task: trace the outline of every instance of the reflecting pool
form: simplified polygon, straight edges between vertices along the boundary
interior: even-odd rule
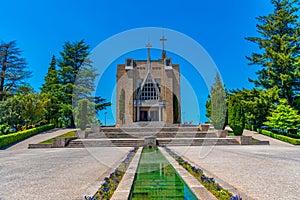
[[[162,199],[195,200],[197,199],[193,193],[191,192],[189,188],[185,183],[179,176],[173,167],[169,163],[167,160],[158,149],[148,149],[144,148],[142,153],[138,167],[133,186],[129,199],[136,200]]]

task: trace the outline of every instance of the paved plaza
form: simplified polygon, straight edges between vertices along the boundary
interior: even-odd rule
[[[199,147],[171,147],[174,151],[182,155],[194,164],[203,169],[210,175],[220,181],[227,183],[238,190],[242,194],[246,194],[249,198],[244,199],[276,200],[291,199],[300,199],[300,146],[276,146],[231,146]]]
[[[100,183],[122,160],[131,148],[109,147],[94,148],[62,149],[27,149],[28,144],[34,142],[39,142],[71,130],[56,130],[44,134],[40,134],[19,143],[5,150],[0,150],[0,200],[23,199],[41,199],[50,200],[57,199],[72,200],[81,199],[85,195],[91,195],[95,193]],[[300,146],[295,146],[284,143],[278,142],[266,137],[270,142],[271,146],[254,146],[222,146],[172,147],[172,149],[181,154],[191,162],[204,170],[206,174],[216,178],[219,183],[240,193],[246,199],[275,199],[300,199]],[[254,133],[248,132],[256,137],[261,137]]]
[[[81,149],[35,149],[4,151],[0,151],[0,200],[7,200],[19,199],[30,200],[50,200],[59,199],[70,200],[83,199],[83,196],[87,194],[91,195],[96,192],[101,180],[111,172],[122,160],[131,148],[94,148],[88,150],[83,148]]]

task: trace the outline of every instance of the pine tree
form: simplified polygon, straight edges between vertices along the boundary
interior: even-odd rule
[[[266,16],[261,16],[257,18],[259,23],[257,27],[260,37],[248,37],[246,39],[258,45],[261,50],[259,53],[254,53],[246,59],[250,60],[249,65],[258,65],[263,68],[255,73],[259,76],[257,80],[249,80],[255,83],[255,85],[267,89],[278,87],[280,97],[287,99],[290,105],[295,105],[295,94],[300,93],[300,59],[299,55],[300,51],[299,45],[300,35],[300,28],[298,20],[298,0],[271,0],[271,2],[274,6],[274,12]]]
[[[61,108],[60,106],[61,102],[59,102],[60,96],[62,96],[61,87],[59,83],[58,77],[58,73],[56,69],[56,59],[54,55],[53,54],[52,58],[47,74],[45,77],[45,82],[42,87],[41,89],[41,93],[42,97],[47,99],[50,101],[49,102],[46,107],[47,112],[46,113],[46,120],[51,123],[55,124],[55,126],[59,126],[59,119],[61,116],[60,110]]]
[[[63,50],[64,51],[60,52],[61,57],[58,61],[58,65],[60,68],[58,72],[60,83],[62,87],[62,91],[63,95],[61,96],[60,101],[64,103],[64,106],[62,106],[62,113],[64,114],[64,118],[70,119],[69,126],[71,127],[75,127],[75,123],[72,110],[73,108],[72,101],[73,103],[73,91],[75,84],[76,76],[79,71],[84,67],[90,67],[91,64],[87,57],[88,57],[89,51],[88,53],[89,46],[82,40],[78,42],[69,43],[71,42],[66,42],[63,46]],[[90,90],[86,92],[91,92]],[[77,102],[78,98],[76,101]]]
[[[226,106],[226,93],[225,88],[221,81],[220,75],[218,74],[217,73],[215,80],[216,80],[215,83],[211,89],[210,93],[211,101],[211,114],[210,118],[212,122],[212,123],[216,129],[223,129],[225,125],[226,119],[226,111],[227,113]]]
[[[63,51],[60,53],[61,57],[58,61],[59,70],[58,71],[58,75],[60,87],[61,94],[59,96],[61,118],[69,120],[68,125],[71,127],[75,127],[75,123],[74,114],[76,115],[76,110],[78,111],[79,102],[83,99],[88,100],[89,122],[92,117],[94,121],[96,115],[100,111],[111,105],[111,103],[100,97],[95,96],[91,95],[95,88],[94,81],[98,75],[96,71],[88,57],[89,53],[88,51],[89,47],[82,39],[81,41],[72,43],[66,42],[63,47]],[[93,109],[89,108],[93,106]],[[93,117],[91,116],[93,111]]]
[[[42,86],[41,91],[45,93],[50,92],[51,92],[56,89],[58,83],[58,76],[56,68],[56,59],[54,55],[53,54],[52,58],[47,74],[45,78],[45,82]]]
[[[30,72],[26,70],[27,66],[25,59],[21,57],[21,51],[16,45],[16,41],[12,41],[7,43],[2,42],[0,45],[0,69],[1,73],[0,78],[0,100],[4,100],[3,99],[6,93],[14,93],[18,87],[19,86],[23,84],[24,84],[25,80],[30,77]]]

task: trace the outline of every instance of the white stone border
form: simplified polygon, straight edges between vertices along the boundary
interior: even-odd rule
[[[217,200],[217,198],[204,187],[199,181],[186,170],[181,166],[179,165],[177,161],[173,158],[161,147],[159,147],[159,149],[169,162],[174,168],[183,180],[188,186],[196,196],[198,199],[213,200]]]
[[[245,193],[239,190],[230,184],[220,178],[214,174],[207,170],[202,166],[199,164],[197,164],[193,161],[187,157],[181,154],[178,154],[174,149],[172,150],[171,148],[171,150],[182,158],[187,161],[192,165],[196,167],[198,167],[204,172],[202,173],[209,177],[213,177],[218,184],[224,189],[229,191],[233,196],[237,195],[243,198],[244,199],[250,200],[254,200],[253,198],[249,196]]]
[[[136,153],[134,157],[130,163],[130,165],[129,165],[116,190],[111,198],[111,200],[121,200],[128,199],[130,194],[133,183],[140,159],[141,154],[143,147],[140,147]]]

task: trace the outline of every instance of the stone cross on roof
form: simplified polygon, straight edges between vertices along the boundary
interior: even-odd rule
[[[167,38],[164,37],[164,34],[160,40],[161,42],[162,40],[162,59],[166,58],[165,45],[165,41],[167,41]]]

